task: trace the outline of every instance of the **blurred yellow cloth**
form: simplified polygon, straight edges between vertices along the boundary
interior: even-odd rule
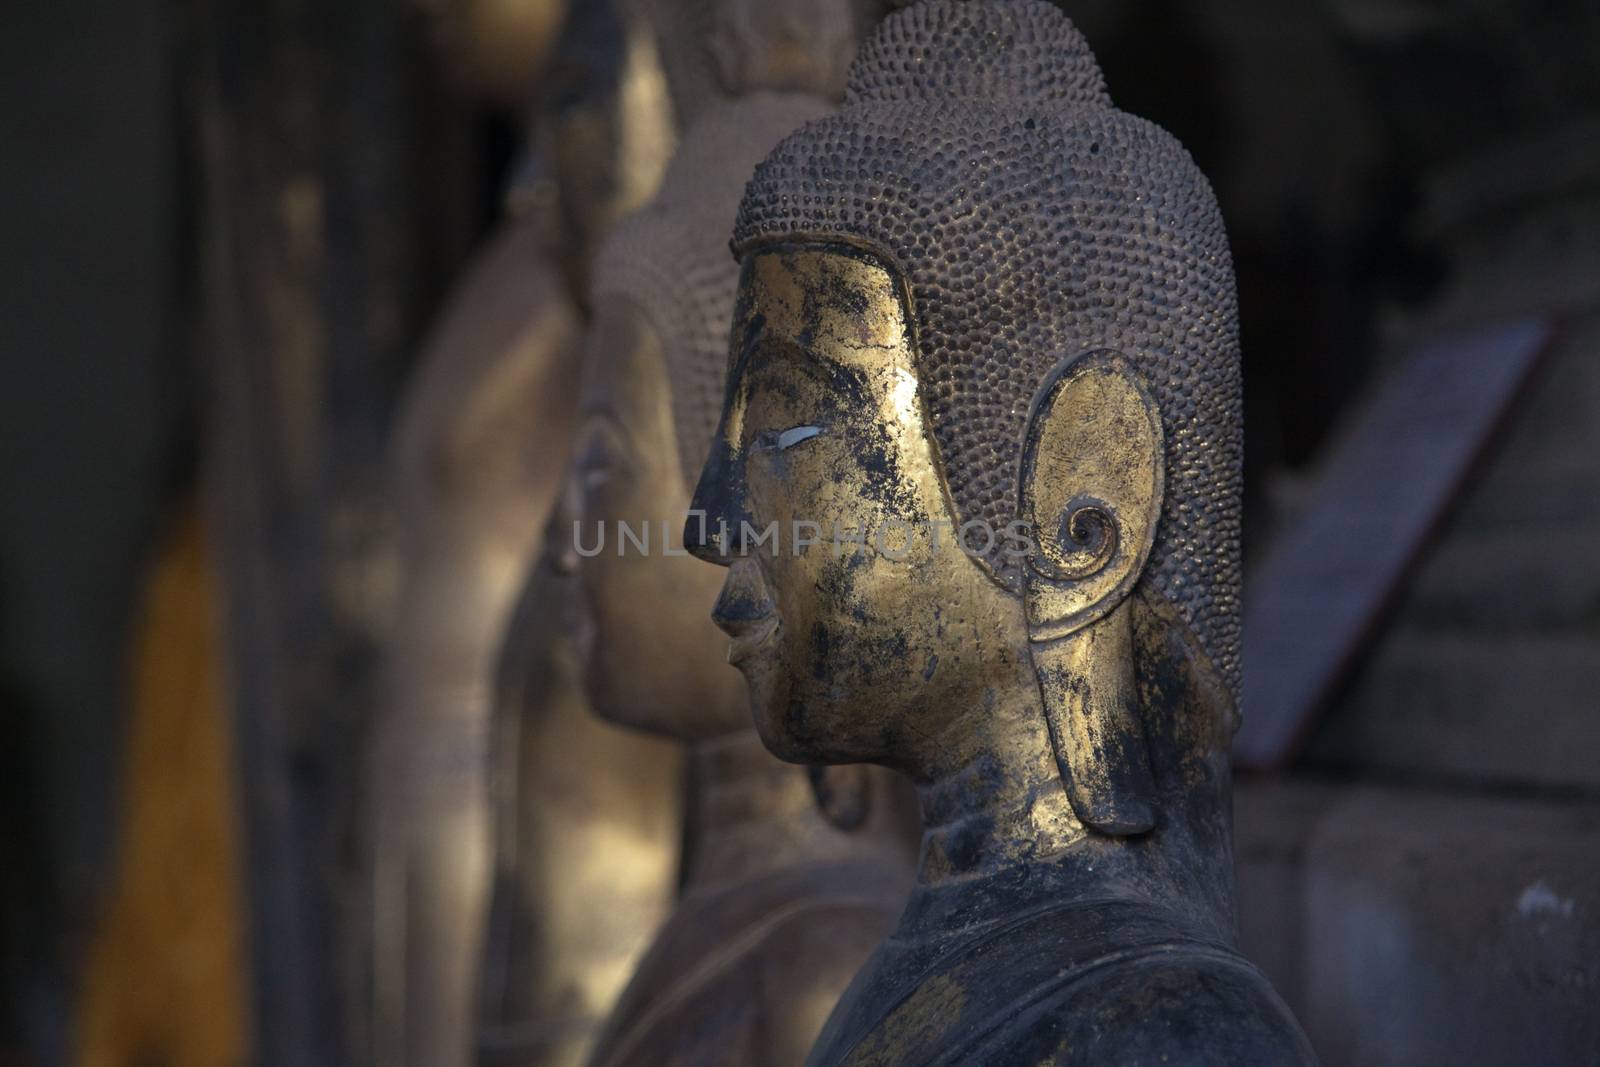
[[[88,952],[77,1014],[75,1063],[80,1067],[236,1067],[247,1058],[246,968],[234,762],[221,681],[222,646],[214,558],[199,507],[190,505],[168,534],[147,578],[133,632],[130,709],[124,750],[116,875],[102,923]]]

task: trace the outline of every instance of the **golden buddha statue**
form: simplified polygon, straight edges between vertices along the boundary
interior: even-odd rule
[[[727,331],[739,269],[727,252],[726,236],[750,168],[785,134],[828,107],[814,95],[763,92],[712,105],[686,133],[655,201],[618,227],[595,262],[592,298],[594,317],[585,359],[581,422],[567,497],[575,521],[567,551],[577,586],[578,643],[590,700],[601,717],[683,743],[691,757],[691,799],[681,898],[616,1005],[590,1062],[597,1066],[799,1064],[846,983],[892,924],[910,885],[914,836],[900,782],[873,768],[834,768],[817,776],[774,759],[754,736],[743,681],[724,661],[724,643],[705,612],[715,597],[716,574],[688,556],[676,537],[689,501],[689,482],[708,450],[721,403]]]
[[[1234,280],[1223,226],[1210,186],[1174,138],[1114,108],[1083,36],[1045,0],[927,1],[891,15],[858,57],[844,108],[790,136],[755,170],[733,238],[742,263],[727,397],[684,538],[697,555],[730,568],[714,614],[748,683],[758,730],[773,753],[802,764],[876,763],[902,771],[919,785],[924,831],[917,883],[897,926],[851,984],[807,1061],[810,1065],[1308,1063],[1315,1059],[1295,1019],[1235,944],[1228,750],[1237,699],[1241,402]]]

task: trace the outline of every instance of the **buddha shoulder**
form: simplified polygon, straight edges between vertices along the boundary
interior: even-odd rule
[[[1315,1058],[1295,1019],[1259,971],[1231,948],[1189,935],[1153,908],[1118,906],[1113,908],[1067,909],[1028,920],[961,950],[960,959],[920,977],[842,1056],[812,1061],[866,1067],[980,1063],[1003,1067],[1193,1064],[1276,1065],[1314,1064]]]

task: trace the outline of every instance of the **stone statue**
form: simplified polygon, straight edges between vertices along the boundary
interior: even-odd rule
[[[533,677],[508,694],[495,661],[564,475],[572,436],[584,323],[573,289],[605,229],[651,196],[676,138],[650,28],[617,2],[573,5],[551,79],[560,97],[520,101],[537,115],[543,179],[557,191],[554,204],[527,195],[523,181],[513,181],[503,218],[463,274],[421,352],[396,422],[391,495],[400,538],[398,611],[382,666],[369,794],[372,812],[373,1054],[392,1067],[453,1067],[471,1062],[480,1022],[499,1040],[509,1022],[540,1036],[507,1052],[522,1067],[575,1064],[672,899],[681,829],[681,756],[670,746],[605,727],[569,696],[560,647],[540,647]],[[504,69],[484,67],[483,47],[533,63],[521,79],[532,84],[561,4],[521,0],[452,0],[439,6],[436,29],[446,63],[506,82]],[[489,779],[496,706],[539,700],[520,736],[546,750],[529,755],[519,818],[496,827]],[[513,832],[523,842],[561,842],[562,861],[525,874],[516,887],[517,917],[544,932],[519,944],[491,943],[492,970],[483,968],[491,898],[498,872],[517,860],[541,865],[526,847],[514,856],[498,842]],[[503,950],[539,981],[514,990],[501,980]],[[601,930],[584,920],[603,901],[614,916]],[[554,758],[588,772],[570,777],[544,773]],[[632,872],[627,884],[607,883],[602,872],[622,864]],[[604,837],[610,849],[577,849],[565,842]]]
[[[589,696],[597,712],[610,720],[685,743],[691,757],[692,795],[681,899],[619,1000],[590,1061],[595,1066],[800,1064],[844,986],[892,924],[910,886],[914,833],[893,777],[867,768],[835,768],[815,776],[772,758],[754,734],[744,684],[724,660],[725,644],[707,616],[718,576],[685,553],[677,534],[721,407],[728,328],[739,271],[725,244],[741,190],[754,164],[784,135],[828,106],[814,95],[763,92],[712,105],[686,134],[654,203],[618,227],[596,261],[580,426],[567,498],[573,515],[568,564],[576,571],[579,645]]]
[[[557,551],[527,578],[501,645],[494,724],[495,886],[480,976],[479,1063],[550,1067],[585,1062],[599,1026],[670,904],[683,836],[683,745],[633,731],[621,731],[589,713],[569,611],[572,570]],[[546,218],[580,306],[588,303],[590,261],[613,228],[653,194],[682,129],[722,102],[757,90],[808,90],[838,100],[863,14],[852,0],[809,0],[799,5],[768,0],[598,0],[573,7],[545,80],[529,165],[521,168],[509,199],[527,215]],[[720,273],[726,276],[715,363],[719,375],[733,279],[724,241],[739,194],[736,184],[726,195],[715,235]],[[577,405],[569,394],[559,394],[560,412],[544,409],[527,425],[561,424],[564,436],[544,454],[564,459]],[[780,131],[744,161],[739,182]]]
[[[374,1050],[381,1062],[410,1067],[465,1064],[473,1044],[473,994],[491,871],[490,811],[486,783],[494,654],[531,549],[556,489],[559,460],[570,432],[562,413],[576,389],[578,322],[559,274],[546,262],[529,227],[512,224],[494,238],[459,288],[426,349],[401,411],[397,435],[392,494],[402,534],[400,592],[396,623],[385,654],[371,778],[373,824]],[[529,432],[523,421],[530,410],[550,413]]]
[[[656,931],[671,910],[677,887],[683,825],[685,756],[673,742],[614,727],[593,715],[584,691],[573,633],[571,569],[554,552],[544,554],[519,599],[501,658],[491,750],[495,882],[479,977],[478,1066],[483,1067],[578,1067],[587,1061],[601,1026]],[[570,523],[554,521],[545,538],[551,544],[570,534]]]
[[[1238,682],[1240,379],[1234,286],[1226,238],[1210,187],[1182,148],[1160,128],[1114,109],[1083,36],[1044,0],[929,1],[892,14],[857,59],[844,109],[787,138],[755,172],[740,210],[733,243],[742,261],[727,397],[684,538],[698,556],[730,567],[714,614],[749,685],[758,731],[774,754],[801,764],[877,763],[903,771],[920,786],[924,834],[917,884],[897,927],[853,981],[811,1053],[809,1065],[1311,1063],[1314,1053],[1269,982],[1235,950],[1228,755]]]

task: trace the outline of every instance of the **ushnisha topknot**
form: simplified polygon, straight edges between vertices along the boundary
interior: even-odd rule
[[[971,1],[916,4],[888,18],[858,54],[847,91],[846,104],[928,99],[943,97],[1017,102],[1026,105],[1068,105],[1111,106],[1103,76],[1084,36],[1066,18],[1040,19],[1029,4]]]
[[[691,488],[708,453],[721,410],[727,366],[728,339],[740,267],[728,254],[726,236],[743,188],[757,162],[781,137],[827,111],[827,103],[809,94],[760,92],[734,100],[711,102],[683,136],[654,199],[615,227],[596,258],[590,290],[592,301],[619,296],[633,302],[659,337],[668,367],[674,418],[683,473]]]
[[[1237,695],[1240,573],[1241,390],[1235,285],[1223,222],[1211,188],[1180,143],[1157,126],[1113,108],[1084,40],[1063,14],[1043,0],[928,0],[890,15],[856,60],[845,108],[789,136],[756,170],[739,212],[733,247],[741,256],[764,244],[837,239],[874,250],[907,275],[917,359],[931,426],[959,521],[984,520],[999,530],[1016,517],[1021,445],[1032,401],[1046,375],[1063,360],[1088,351],[1115,348],[1135,364],[1160,409],[1165,436],[1166,498],[1153,550],[1141,584],[1172,602]],[[1017,573],[999,558],[985,562],[996,581],[1017,589]]]

